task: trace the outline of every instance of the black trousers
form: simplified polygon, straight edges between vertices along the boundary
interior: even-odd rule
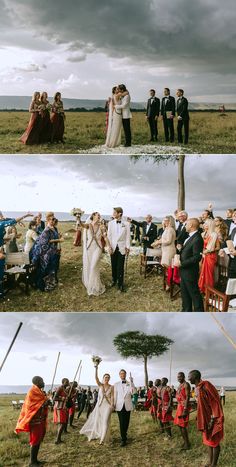
[[[229,261],[228,272],[228,278],[236,278],[236,257],[232,258],[230,257]]]
[[[189,119],[186,119],[182,120],[178,120],[177,130],[178,136],[178,143],[183,143],[183,127],[184,129],[184,144],[188,144],[189,134]]]
[[[148,117],[148,122],[150,127],[150,131],[151,139],[153,139],[157,140],[158,133],[157,120],[156,121],[155,117]]]
[[[119,417],[120,431],[122,441],[126,441],[127,439],[127,434],[129,426],[130,418],[130,411],[126,411],[125,406],[124,404],[123,407],[121,411],[117,411],[118,417]]]
[[[204,307],[202,297],[198,285],[198,275],[192,274],[191,271],[182,273],[180,268],[181,284],[180,282],[181,287],[182,307],[182,312],[190,312],[194,310],[196,312],[204,312]]]
[[[174,123],[173,119],[171,119],[163,117],[163,121],[165,137],[165,141],[168,142],[174,142]]]
[[[111,256],[112,274],[112,278],[114,283],[118,283],[118,287],[122,287],[124,283],[124,271],[125,259],[125,255],[121,254],[118,247],[116,247],[116,248],[112,255]]]
[[[122,119],[122,121],[125,137],[125,145],[127,146],[131,146],[131,132],[130,119],[126,118],[128,119]]]

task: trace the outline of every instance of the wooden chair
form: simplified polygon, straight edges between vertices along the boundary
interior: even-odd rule
[[[12,408],[15,409],[19,409],[20,407],[18,402],[14,400],[12,402]]]
[[[29,254],[24,252],[19,252],[15,253],[7,253],[5,262],[6,266],[5,274],[6,282],[6,286],[7,290],[19,287],[21,288],[22,284],[24,284],[24,290],[26,295],[30,294],[29,293],[29,282],[32,266],[30,265]]]
[[[225,291],[227,286],[228,276],[228,267],[224,265],[219,264],[218,267],[218,274],[217,289],[221,291]]]
[[[236,279],[229,279],[227,284],[226,291],[224,292],[219,291],[219,290],[209,286],[206,286],[205,303],[205,311],[218,312],[227,312],[229,309],[230,304],[230,300],[235,296],[236,296]]]
[[[141,276],[144,272],[144,278],[148,277],[149,276],[154,273],[161,274],[163,274],[164,269],[160,261],[161,257],[160,256],[160,250],[158,249],[151,249],[147,248],[146,255],[142,254],[141,253],[140,260],[140,272]]]

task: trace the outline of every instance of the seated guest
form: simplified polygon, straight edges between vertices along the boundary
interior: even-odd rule
[[[220,248],[219,242],[217,240],[217,234],[215,231],[215,224],[213,220],[207,219],[203,226],[204,231],[202,234],[203,241],[204,241],[202,257],[202,262],[200,270],[200,275],[198,283],[200,291],[205,294],[205,289],[206,285],[213,287],[214,285],[214,271],[216,266],[217,260],[217,252]]]
[[[36,220],[35,222],[34,220],[29,223],[28,231],[27,229],[25,240],[24,252],[29,253],[32,248],[34,244],[34,243],[38,237],[38,235],[36,231],[36,226],[37,228]]]
[[[148,214],[145,221],[141,222],[128,218],[128,220],[132,223],[137,226],[142,227],[142,236],[143,250],[144,254],[146,254],[147,248],[151,248],[151,246],[154,241],[157,237],[157,227],[152,221],[152,215]]]
[[[6,254],[11,253],[15,253],[19,251],[19,249],[17,243],[17,238],[18,240],[21,236],[21,234],[18,234],[15,226],[8,226],[6,230],[6,235],[4,236],[5,246],[5,250]]]

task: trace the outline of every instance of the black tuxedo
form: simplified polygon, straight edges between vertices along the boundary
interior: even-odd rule
[[[201,254],[203,250],[203,239],[200,233],[196,232],[186,241],[181,250],[180,255],[181,266],[180,269],[181,285],[182,307],[182,311],[191,312],[193,307],[195,311],[200,312],[204,311],[203,300],[198,286],[199,272],[199,263],[201,259]]]
[[[157,118],[155,117],[158,117],[160,112],[160,99],[156,97],[152,98],[149,98],[147,104],[147,108],[146,115],[148,119],[149,125],[150,126],[151,140],[157,140],[158,132],[157,122]]]
[[[232,223],[233,223],[232,219],[224,219],[225,225],[226,223],[228,230],[228,234],[230,229]]]
[[[228,275],[228,278],[236,278],[236,256],[232,257],[234,258],[229,257]],[[233,229],[229,238],[230,240],[234,241],[234,240],[236,236],[236,225],[234,229]]]
[[[161,114],[163,117],[163,121],[165,136],[165,141],[168,142],[173,142],[174,140],[174,124],[173,119],[167,118],[167,116],[166,112],[172,111],[171,112],[174,117],[175,115],[175,98],[171,96],[167,96],[167,98],[163,97],[162,99],[161,110]]]
[[[188,238],[188,234],[185,227],[182,223],[179,223],[178,227],[176,231],[176,245],[179,244],[183,245],[184,241]]]
[[[142,227],[142,236],[143,250],[145,255],[147,248],[151,248],[151,244],[156,240],[157,236],[157,226],[153,223],[151,223],[147,233],[147,223],[146,221],[140,222],[134,220],[130,221],[135,225],[141,227]],[[143,238],[146,237],[147,237],[147,239]]]
[[[178,134],[178,142],[182,144],[183,143],[183,139],[182,130],[184,126],[184,144],[188,144],[189,132],[189,119],[188,104],[188,100],[184,97],[177,99],[177,105],[176,103],[178,117],[181,117],[181,120],[178,120],[177,130]]]

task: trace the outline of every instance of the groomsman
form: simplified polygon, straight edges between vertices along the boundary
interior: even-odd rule
[[[164,129],[165,135],[165,141],[168,142],[174,142],[174,124],[173,120],[175,116],[175,98],[171,96],[170,95],[170,89],[168,88],[164,88],[164,96],[162,99],[161,109],[161,113],[163,120]]]
[[[155,96],[155,90],[151,88],[150,93],[150,97],[148,100],[147,105],[146,118],[149,124],[150,128],[150,133],[151,137],[150,141],[157,141],[158,133],[158,128],[157,123],[160,111],[160,99],[156,97]]]
[[[177,113],[178,123],[177,127],[178,139],[178,143],[182,144],[183,142],[183,136],[182,132],[184,127],[184,144],[188,144],[189,132],[189,118],[188,105],[188,101],[184,96],[184,91],[181,89],[177,89],[176,95],[177,97]]]
[[[147,248],[151,248],[151,244],[157,239],[157,227],[152,221],[152,215],[148,214],[145,221],[141,222],[128,218],[129,221],[133,224],[142,228],[142,235],[143,251],[145,255],[146,253]]]
[[[125,259],[128,255],[130,250],[130,224],[122,219],[123,213],[123,209],[120,207],[115,207],[113,213],[113,220],[108,223],[108,235],[107,237],[110,245],[110,249],[112,270],[112,286],[118,285],[119,292],[124,292],[124,273]]]

